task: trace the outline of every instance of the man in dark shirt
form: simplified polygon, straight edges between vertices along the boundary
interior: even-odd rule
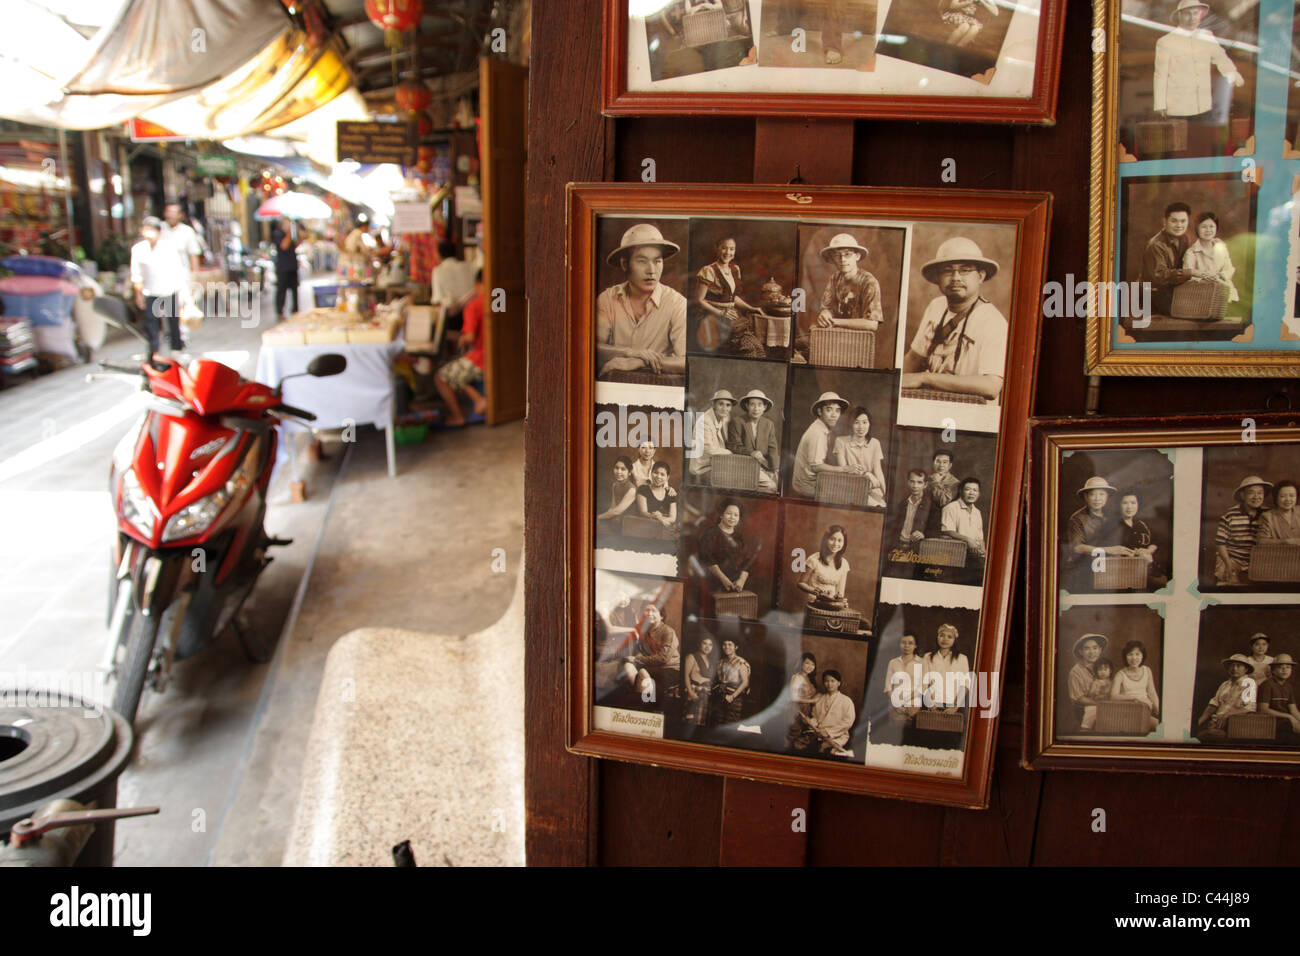
[[[1294,668],[1294,660],[1289,653],[1280,653],[1269,666],[1270,677],[1258,685],[1257,700],[1257,713],[1270,715],[1283,720],[1282,730],[1288,730],[1293,734],[1300,734],[1300,708],[1297,708],[1294,689],[1289,681]]]
[[[1187,233],[1190,222],[1190,207],[1184,202],[1174,202],[1165,207],[1163,229],[1149,240],[1144,251],[1141,280],[1151,284],[1150,306],[1152,314],[1167,316],[1171,314],[1173,293],[1176,286],[1189,281],[1191,273],[1182,268],[1184,256],[1190,244]]]
[[[292,313],[300,311],[298,293],[299,275],[298,277],[297,240],[292,221],[286,217],[279,220],[272,234],[272,242],[275,247],[276,292],[275,309],[277,320],[282,317],[287,297],[292,296]]]

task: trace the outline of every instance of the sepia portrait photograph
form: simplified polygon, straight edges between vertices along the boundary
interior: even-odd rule
[[[633,42],[643,42],[648,55],[651,76],[655,80],[708,72],[755,62],[755,45],[749,0],[651,0],[631,5],[644,19],[644,33],[639,36],[633,30]]]
[[[1073,593],[1154,592],[1166,586],[1172,572],[1174,463],[1170,455],[1157,449],[1081,450],[1063,455],[1059,469],[1057,529],[1059,545],[1059,589]]]
[[[596,706],[664,715],[669,706],[676,707],[680,698],[680,675],[683,598],[683,586],[680,581],[597,570],[593,643]]]
[[[982,697],[994,697],[987,682],[981,691],[971,663],[976,657],[979,611],[974,609],[906,604],[882,604],[878,616],[878,644],[868,683],[865,706],[871,727],[871,743],[944,749],[961,749],[970,715],[979,711]]]
[[[861,719],[869,652],[868,643],[824,635],[790,631],[786,633],[785,683],[780,695],[763,716],[764,737],[779,744],[775,749],[794,755],[839,760],[862,760],[865,752],[866,721]]]
[[[684,465],[680,416],[653,406],[597,406],[597,430],[595,454],[595,544],[598,568],[671,575],[676,575]]]
[[[996,437],[976,433],[902,427],[895,429],[895,459],[891,471],[891,492],[882,551],[883,573],[888,577],[971,585],[981,584],[987,557],[987,537],[996,461]]]
[[[1019,5],[1003,0],[939,0],[935,2],[913,3],[897,0],[890,4],[882,29],[879,53],[986,83],[990,82],[1003,50],[1012,19],[1020,9]]]
[[[1297,482],[1300,478],[1300,444],[1245,442],[1239,445],[1208,446],[1203,450],[1199,577],[1200,590],[1271,591],[1295,591],[1300,589],[1300,513],[1297,509]]]
[[[1235,173],[1125,178],[1121,190],[1121,278],[1132,289],[1150,289],[1144,308],[1129,308],[1127,315],[1116,316],[1124,330],[1136,341],[1229,341],[1248,333],[1253,305],[1255,244],[1255,206],[1253,198],[1258,188]]]
[[[799,225],[799,286],[804,292],[804,309],[798,313],[791,357],[793,363],[832,367],[894,369],[902,279],[907,229],[897,226],[871,226],[843,223],[826,225]]]
[[[681,566],[689,576],[692,588],[687,597],[687,614],[703,618],[736,617],[746,620],[761,620],[771,611],[778,545],[779,503],[777,499],[751,496],[691,487],[685,497],[681,546]]]
[[[1118,118],[1120,143],[1137,160],[1231,155],[1253,138],[1254,129],[1259,7],[1253,4],[1233,4],[1223,0],[1123,0],[1121,8]]]
[[[990,432],[998,430],[1003,382],[1006,371],[1012,277],[1010,269],[1015,251],[1016,229],[1007,226],[972,223],[925,223],[913,225],[901,380],[900,423],[944,427],[944,420],[951,419],[958,428]]]
[[[777,736],[763,734],[764,713],[780,698],[785,684],[786,643],[774,627],[733,617],[699,621],[685,647],[680,669],[681,704],[670,721],[667,735],[688,740],[749,749],[780,749]]]
[[[785,457],[784,487],[786,496],[816,500],[827,504],[863,508],[884,509],[889,488],[886,477],[893,426],[896,376],[892,373],[793,366],[790,372],[788,419],[784,445]]]
[[[759,52],[759,63],[764,67],[781,67],[871,69],[877,38],[877,0],[762,0]]]
[[[1295,663],[1300,651],[1300,634],[1295,626],[1300,619],[1300,607],[1293,605],[1265,605],[1217,604],[1201,609],[1197,646],[1191,736],[1203,743],[1226,744],[1237,746],[1300,746],[1300,715],[1295,690]]]
[[[687,477],[691,483],[717,488],[769,494],[779,493],[781,465],[780,443],[784,430],[784,405],[788,368],[786,364],[693,356],[688,359],[689,379],[686,408],[694,414],[686,458]]]
[[[1089,605],[1078,605],[1061,611],[1058,620],[1056,664],[1056,737],[1121,736],[1145,737],[1155,732],[1162,718],[1161,700],[1164,659],[1164,617],[1160,609],[1143,605]]]
[[[693,354],[788,360],[792,341],[792,291],[796,284],[797,223],[790,220],[743,220],[692,218],[690,230],[687,351]]]
[[[595,322],[595,368],[598,381],[678,387],[685,385],[687,326],[687,265],[688,219],[643,220],[602,215],[598,220]]]
[[[870,635],[877,597],[883,516],[879,514],[787,501],[783,507],[782,543],[780,549],[778,607],[789,616],[789,623],[806,631],[865,637]]]

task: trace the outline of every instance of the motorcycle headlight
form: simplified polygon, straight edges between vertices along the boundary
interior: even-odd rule
[[[243,492],[252,485],[252,476],[248,473],[247,465],[234,474],[223,487],[183,508],[169,519],[163,533],[163,543],[187,538],[204,533],[220,515],[228,503],[242,496]]]
[[[123,517],[146,538],[152,538],[156,521],[159,516],[159,512],[151,499],[145,494],[133,469],[127,469],[122,475],[122,493],[121,497]]]

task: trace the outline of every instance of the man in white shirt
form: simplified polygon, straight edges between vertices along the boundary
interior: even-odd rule
[[[711,472],[711,457],[716,454],[732,454],[725,444],[731,412],[736,400],[729,390],[719,389],[712,396],[710,409],[696,417],[693,446],[690,450],[689,465],[690,473],[700,480],[705,480]]]
[[[808,498],[814,498],[816,494],[816,475],[822,471],[841,471],[839,467],[825,461],[832,433],[842,413],[849,407],[849,403],[833,392],[823,392],[812,407],[813,421],[803,434],[797,448],[791,479],[791,487],[794,494]]]
[[[1008,324],[998,309],[981,296],[982,285],[998,273],[998,263],[984,256],[977,243],[963,236],[946,239],[939,247],[934,258],[920,267],[924,278],[938,286],[942,294],[927,305],[917,331],[904,358],[901,379],[902,389],[932,389],[980,396],[986,404],[997,404],[1001,393],[1006,355]]]
[[[169,343],[172,352],[183,349],[179,323],[179,294],[188,282],[188,273],[174,247],[161,239],[162,222],[155,217],[147,217],[142,221],[141,238],[131,249],[130,272],[136,306],[144,311],[151,356],[158,351],[162,319],[166,318]]]
[[[837,670],[829,668],[824,671],[822,676],[824,691],[815,695],[809,716],[799,714],[808,729],[792,742],[796,750],[806,750],[816,746],[821,752],[839,756],[852,756],[852,751],[847,748],[853,726],[856,720],[856,710],[851,699],[839,691],[842,681],[841,675]]]
[[[969,477],[962,482],[959,498],[951,502],[943,508],[940,529],[944,536],[964,541],[967,545],[967,567],[982,567],[985,556],[984,532],[981,512],[975,507],[981,492],[980,482],[977,478]]]
[[[1156,41],[1153,84],[1153,108],[1160,117],[1188,117],[1194,122],[1206,122],[1212,107],[1212,65],[1237,88],[1246,82],[1212,32],[1199,26],[1211,8],[1198,0],[1181,0],[1173,15],[1178,27]]]
[[[647,370],[656,375],[683,375],[686,367],[686,298],[680,293],[661,283],[665,260],[681,251],[677,244],[666,240],[654,224],[642,223],[625,230],[619,246],[606,257],[607,263],[623,270],[626,280],[604,290],[597,298],[596,343],[598,378],[610,372]]]
[[[164,211],[164,221],[160,229],[160,241],[168,243],[174,247],[185,271],[187,281],[200,268],[202,247],[197,234],[193,228],[183,221],[181,207],[177,202],[171,202],[166,205]]]

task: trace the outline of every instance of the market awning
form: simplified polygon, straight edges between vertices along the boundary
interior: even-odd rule
[[[269,130],[300,119],[349,88],[351,78],[334,40],[295,28],[282,4],[258,0],[104,0],[120,7],[117,18],[95,29],[78,29],[60,11],[66,0],[12,0],[16,7],[0,34],[0,116],[34,124],[69,129],[100,129],[140,116],[193,139],[219,139]]]
[[[306,193],[296,192],[287,192],[270,198],[261,204],[254,214],[258,220],[272,220],[284,217],[296,220],[321,220],[331,218],[333,211],[328,204],[316,197]]]

